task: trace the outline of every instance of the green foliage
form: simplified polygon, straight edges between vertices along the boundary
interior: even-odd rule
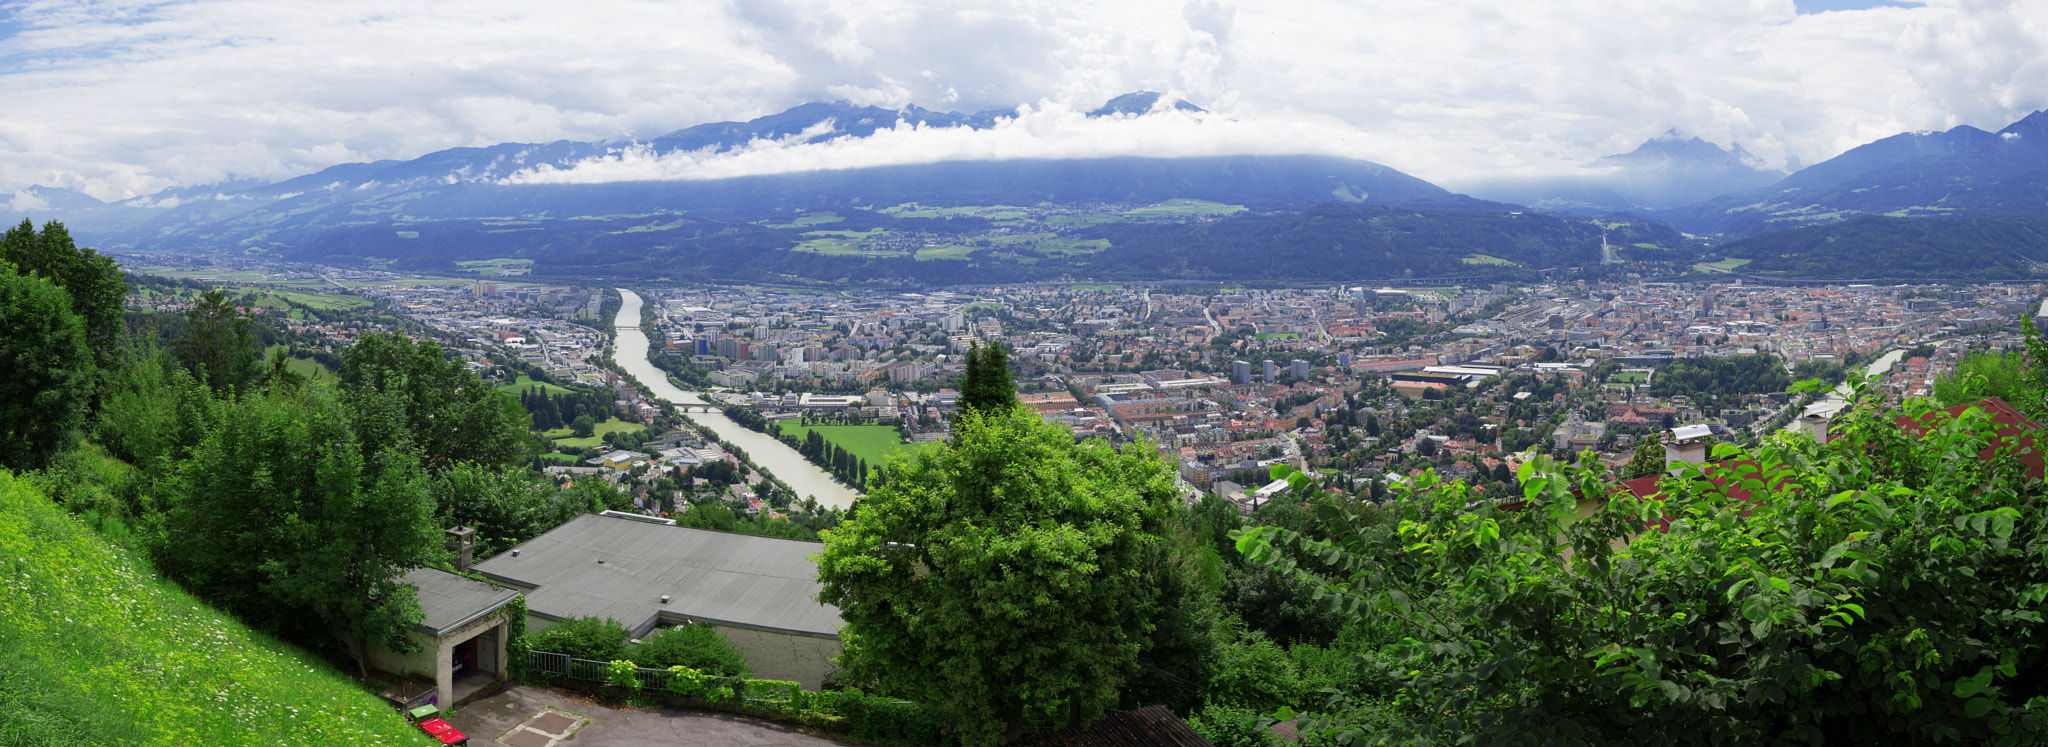
[[[257,376],[259,353],[250,319],[240,312],[224,291],[216,289],[204,292],[186,314],[186,330],[171,343],[180,362],[195,379],[204,383],[218,395],[225,395],[245,385]]]
[[[477,529],[475,555],[479,558],[488,558],[564,523],[580,515],[603,509],[591,505],[587,496],[571,491],[560,490],[522,467],[492,467],[470,462],[461,462],[431,477],[441,523],[446,526],[466,525]]]
[[[884,691],[935,705],[964,726],[969,743],[988,744],[1021,728],[1024,709],[1074,699],[1084,714],[1112,703],[1151,627],[1158,592],[1143,582],[1148,546],[1158,542],[1175,495],[1172,471],[1141,447],[1120,453],[1099,441],[1076,445],[1067,431],[1019,409],[987,413],[964,421],[951,442],[889,467],[889,479],[857,504],[850,519],[828,532],[818,562],[822,601],[841,609],[846,647],[841,663],[857,681],[877,681]]]
[[[2016,406],[2026,406],[2028,398],[2022,394],[2025,383],[2026,358],[2020,353],[1986,353],[1973,354],[1959,362],[1956,367],[1936,380],[1932,393],[1934,402],[1944,407],[1977,402],[1988,397],[1997,397]]]
[[[667,684],[668,692],[687,697],[696,697],[706,692],[706,684],[712,680],[712,675],[680,665],[667,667],[671,675]]]
[[[607,672],[608,682],[614,686],[629,690],[637,690],[639,685],[636,672],[637,665],[632,660],[612,660],[607,663]]]
[[[385,704],[317,657],[251,629],[155,574],[147,561],[113,545],[45,498],[27,481],[0,470],[0,745],[177,745],[414,744],[419,733]]]
[[[965,363],[965,372],[960,384],[959,408],[964,412],[977,414],[1008,411],[1018,406],[1019,399],[1009,370],[1006,351],[1000,342],[993,342],[984,347],[979,341],[970,344]]]
[[[710,624],[687,624],[658,630],[632,648],[634,659],[651,668],[685,667],[722,677],[749,677],[752,671],[744,656]]]
[[[1320,541],[1276,527],[1242,530],[1239,545],[1254,560],[1314,580],[1326,601],[1363,621],[1397,621],[1408,630],[1400,707],[1418,737],[1547,743],[1982,741],[2001,744],[2037,743],[2047,728],[2048,691],[2033,668],[2048,642],[2038,608],[2048,592],[2048,562],[2032,539],[2048,531],[2048,496],[2014,458],[1980,459],[1996,430],[1981,411],[1938,423],[1925,438],[1906,434],[1858,390],[1857,404],[1828,445],[1789,434],[1746,454],[1724,443],[1715,456],[1739,460],[1708,468],[1729,478],[1718,486],[1697,470],[1660,482],[1663,500],[1645,502],[1613,489],[1590,456],[1566,466],[1539,457],[1522,468],[1526,511],[1468,510],[1465,486],[1416,479],[1392,505],[1398,524]],[[1369,720],[1363,702],[1339,695],[1311,728]],[[1607,497],[1605,509],[1581,518],[1574,494]],[[1395,741],[1402,733],[1379,731],[1373,741]],[[1308,560],[1329,571],[1307,573]]]
[[[179,467],[163,540],[156,549],[164,568],[197,592],[264,629],[289,633],[302,640],[325,640],[327,630],[347,630],[359,643],[382,642],[404,652],[411,645],[402,631],[422,615],[411,588],[398,578],[405,572],[442,556],[427,480],[410,454],[390,448],[373,448],[358,441],[339,402],[325,389],[312,389],[247,397],[224,410],[220,423]]]
[[[1284,706],[1297,706],[1303,693],[1302,682],[1289,654],[1272,640],[1261,635],[1245,634],[1221,648],[1221,655],[1209,680],[1209,692],[1214,700],[1251,708],[1263,712],[1272,712]]]
[[[194,378],[165,351],[155,350],[144,353],[114,376],[93,431],[95,439],[117,457],[146,469],[165,468],[190,456],[218,420],[222,409],[206,386]]]
[[[1186,721],[1191,729],[1217,747],[1277,747],[1278,741],[1268,728],[1259,724],[1260,713],[1255,710],[1237,706],[1217,704],[1210,704]]]
[[[575,658],[599,661],[611,661],[622,657],[630,634],[622,625],[613,620],[586,616],[562,620],[539,632],[527,636],[529,650],[563,654]]]
[[[1623,469],[1622,480],[1632,480],[1658,474],[1667,471],[1666,454],[1664,446],[1660,440],[1646,437],[1638,441],[1630,461]]]
[[[1755,259],[1743,271],[1811,277],[1925,282],[1929,277],[1950,280],[1997,280],[2033,277],[2032,264],[2048,259],[2048,227],[2037,221],[2010,221],[1950,218],[1930,219],[1863,215],[1840,222],[1766,233],[1723,245],[1719,249],[1730,256]]]
[[[39,468],[72,449],[84,424],[87,404],[95,389],[95,367],[83,321],[71,309],[71,299],[63,290],[42,279],[17,274],[0,265],[0,467],[24,470]]]
[[[511,464],[524,453],[530,420],[517,402],[492,390],[458,358],[449,359],[433,341],[415,342],[398,334],[372,333],[362,335],[346,353],[341,374],[342,390],[365,443],[408,445],[424,467],[434,471],[445,470],[464,460],[495,467]]]
[[[527,652],[532,650],[527,634],[528,622],[528,606],[523,593],[514,597],[504,608],[508,619],[508,629],[506,647],[507,667],[510,678],[515,681],[523,680],[528,670]]]
[[[944,742],[947,735],[947,722],[942,711],[911,702],[875,696],[840,697],[834,704],[834,709],[849,722],[848,736],[857,741],[932,745]]]
[[[95,364],[103,373],[117,369],[118,356],[117,345],[128,286],[121,271],[113,260],[90,249],[76,246],[62,223],[50,220],[38,233],[30,220],[24,219],[21,224],[9,230],[0,241],[0,261],[13,266],[16,272],[41,278],[66,291],[71,311],[81,319],[88,347],[93,351]]]
[[[588,413],[576,417],[571,424],[572,435],[578,438],[587,438],[594,435],[596,422]]]
[[[1755,354],[1713,358],[1697,358],[1680,360],[1662,366],[1651,380],[1650,394],[1660,397],[1683,395],[1695,398],[1785,392],[1793,381],[1777,357],[1767,354]]]

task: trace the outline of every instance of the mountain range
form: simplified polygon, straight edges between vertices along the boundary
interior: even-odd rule
[[[1216,250],[1219,236],[1235,236],[1237,251],[1295,254],[1260,230],[1301,231],[1252,219],[1257,215],[1308,215],[1320,203],[1407,209],[1456,236],[1490,235],[1493,248],[1536,222],[1491,224],[1477,216],[1514,214],[1519,206],[1612,227],[1666,223],[1679,230],[1642,228],[1646,240],[1617,243],[1623,258],[1682,259],[1701,246],[1677,230],[1716,242],[1864,216],[1999,219],[2048,217],[2048,113],[2037,112],[1994,133],[1971,127],[1888,137],[1788,174],[1768,167],[1737,145],[1724,147],[1674,131],[1560,177],[1484,182],[1463,196],[1376,162],[1319,156],[1135,157],[956,161],[709,179],[560,184],[508,184],[511,175],[618,157],[626,148],[649,157],[708,155],[777,144],[864,138],[902,126],[986,129],[1020,113],[1016,108],[962,114],[911,107],[893,109],[840,103],[811,103],[749,121],[698,124],[637,143],[559,141],[448,149],[412,159],[343,164],[279,182],[241,181],[171,190],[109,204],[71,190],[33,186],[0,203],[0,212],[63,220],[82,241],[107,250],[254,253],[345,263],[371,257],[430,264],[501,256],[530,258],[565,272],[625,266],[690,247],[803,254],[816,233],[762,227],[804,213],[873,224],[871,230],[938,230],[962,242],[962,253],[942,255],[981,268],[1011,260],[1028,276],[1107,272],[1098,259],[1121,256],[1127,263],[1169,259],[1155,250],[1166,235]],[[1014,247],[981,235],[992,228],[967,218],[923,224],[876,213],[887,206],[1140,206],[1192,199],[1248,208],[1251,214],[1222,220],[1231,230],[1105,227],[1059,239],[1155,249],[1076,258],[1069,252],[972,254],[971,247]],[[897,279],[960,274],[922,261],[906,264],[869,252],[858,258],[787,257],[760,265],[784,274],[808,265],[829,277],[897,273]],[[1355,268],[1365,276],[1468,271],[1443,261],[1508,251],[1474,245],[1435,259],[1391,258],[1372,264],[1332,255],[1321,264]],[[1520,247],[1550,247],[1507,263],[1521,269],[1584,253],[1584,231],[1550,228],[1522,237]],[[1143,117],[1204,110],[1193,104],[1142,91],[1118,97],[1087,114],[1091,117]],[[1860,223],[1855,234],[1898,248],[1929,235],[1916,223]],[[1208,276],[1231,263],[1213,259],[1173,263],[1184,274]],[[1837,263],[1792,263],[1811,272],[1832,272]],[[1314,260],[1276,270],[1314,274]],[[1974,235],[2018,237],[2034,234],[1984,229]],[[1402,213],[1378,212],[1370,220],[1383,224]],[[1772,266],[1757,249],[1755,272]],[[1137,271],[1173,275],[1165,266]],[[1427,234],[1411,222],[1403,231]]]

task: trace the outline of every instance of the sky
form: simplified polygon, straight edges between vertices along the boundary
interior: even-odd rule
[[[412,158],[451,147],[565,139],[618,142],[620,152],[576,169],[522,173],[515,182],[690,178],[964,158],[1313,152],[1372,160],[1454,189],[1489,178],[1561,172],[1672,130],[1743,148],[1775,167],[1820,161],[1892,133],[1970,125],[1993,131],[2048,104],[2048,0],[1638,0],[1421,0],[1238,2],[1227,0],[983,0],[959,3],[858,0],[580,0],[0,0],[0,198],[34,184],[71,188],[108,200],[236,179],[280,180],[346,162]],[[750,119],[813,100],[963,111],[1026,105],[1024,116],[985,134],[902,129],[860,144],[828,140],[766,144],[726,156],[644,154],[631,143],[702,122]],[[1165,91],[1211,111],[1098,121],[1079,115],[1115,95],[1139,90]]]

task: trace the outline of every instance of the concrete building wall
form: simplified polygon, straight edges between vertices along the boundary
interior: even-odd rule
[[[402,675],[411,675],[429,679],[436,678],[435,657],[438,647],[436,642],[430,635],[409,629],[404,635],[419,649],[412,654],[399,654],[384,646],[378,645],[367,646],[370,667]]]
[[[839,640],[767,632],[748,629],[718,626],[718,632],[734,645],[750,664],[755,678],[799,682],[806,690],[821,690],[825,675],[834,669],[831,659],[839,654],[842,648]]]

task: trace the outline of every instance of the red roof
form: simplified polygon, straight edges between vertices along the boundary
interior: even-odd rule
[[[1991,444],[1978,453],[1981,459],[1990,460],[2001,448],[2011,448],[2009,440],[2017,438],[2018,449],[2025,451],[2019,457],[2029,477],[2040,479],[2044,476],[2044,461],[2031,432],[2040,430],[2042,426],[2032,421],[2000,398],[1993,397],[1970,404],[1960,405],[1928,413],[1915,420],[1912,416],[1900,416],[1893,421],[1904,431],[1918,435],[1925,434],[1942,420],[1960,417],[1965,410],[1973,407],[1984,411],[1997,427]]]

